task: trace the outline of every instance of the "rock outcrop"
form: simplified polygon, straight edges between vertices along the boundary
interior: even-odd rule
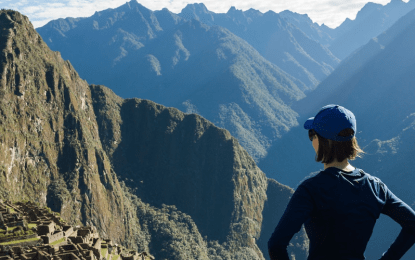
[[[57,211],[66,219],[72,223],[83,223],[93,226],[118,240],[124,240],[128,229],[128,222],[123,221],[127,213],[124,203],[124,195],[110,162],[102,148],[88,83],[80,78],[68,61],[62,60],[59,54],[50,50],[33,28],[27,17],[16,12],[3,10],[0,14],[1,38],[2,48],[0,58],[0,132],[0,151],[1,175],[0,190],[2,198],[14,201],[32,199]]]

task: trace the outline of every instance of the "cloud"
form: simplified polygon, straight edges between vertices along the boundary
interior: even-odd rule
[[[204,0],[203,2],[209,10],[219,13],[224,13],[228,11],[231,6],[244,11],[251,8],[266,12],[270,10],[277,12],[288,10],[303,14],[307,14],[314,22],[323,23],[331,27],[336,27],[347,18],[354,19],[357,13],[368,1],[362,0],[292,0],[288,1],[264,0]],[[115,8],[126,3],[127,0],[37,0],[0,0],[0,8],[13,9],[27,15],[35,27],[39,27],[54,19],[70,17],[87,17],[92,15],[97,11],[101,11],[110,8]],[[195,3],[195,0],[138,0],[142,5],[152,10],[160,10],[164,7],[175,13],[179,13],[188,3]],[[391,0],[375,0],[371,2],[386,4]]]

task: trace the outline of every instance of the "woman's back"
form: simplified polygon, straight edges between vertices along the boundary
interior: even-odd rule
[[[350,260],[365,259],[364,252],[373,230],[375,224],[381,213],[388,215],[402,226],[404,231],[400,239],[408,242],[396,244],[390,253],[393,259],[399,259],[415,241],[415,212],[391,192],[383,182],[357,168],[352,172],[345,172],[339,169],[330,167],[300,184],[290,201],[284,214],[274,232],[269,242],[269,247],[275,249],[276,254],[280,255],[277,259],[286,259],[282,255],[292,236],[299,231],[303,222],[310,241],[309,260],[342,260]]]
[[[379,179],[351,166],[348,160],[353,160],[363,152],[358,145],[355,136],[356,130],[356,121],[352,112],[338,105],[329,105],[322,108],[315,117],[308,119],[304,125],[316,154],[316,161],[323,163],[325,170],[301,183],[295,192],[268,243],[269,253],[271,260],[289,260],[287,247],[294,234],[298,232],[303,223],[310,241],[309,260],[350,260],[365,259],[364,252],[373,231],[374,226],[381,213],[386,214],[402,226],[402,230],[396,240],[382,257],[382,260],[391,259],[395,260],[400,259],[415,242],[415,212],[406,204],[398,198]]]
[[[385,188],[382,182],[358,169],[352,172],[344,172],[336,168],[328,168],[317,175],[307,180],[302,184],[313,199],[315,204],[309,218],[304,224],[310,239],[310,243],[309,259],[324,255],[331,256],[335,255],[356,259],[364,259],[364,252],[373,230],[376,221],[379,217],[386,202],[386,197]]]

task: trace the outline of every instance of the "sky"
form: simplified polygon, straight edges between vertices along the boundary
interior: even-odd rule
[[[330,27],[334,28],[340,25],[346,18],[355,19],[357,13],[369,0],[204,0],[203,2],[208,9],[216,13],[226,13],[232,5],[237,9],[245,11],[251,8],[264,12],[271,10],[277,13],[286,10],[308,15],[313,21],[319,24],[323,23]],[[115,8],[124,4],[130,0],[124,0],[0,0],[0,8],[16,10],[29,17],[35,28],[40,27],[44,25],[51,20],[69,17],[87,17],[92,16],[95,12],[111,8]],[[141,4],[149,9],[154,11],[166,8],[175,13],[179,13],[187,4],[198,3],[202,1],[195,0],[136,0]],[[371,2],[378,3],[384,5],[392,0],[372,0]],[[408,3],[408,0],[403,1]]]

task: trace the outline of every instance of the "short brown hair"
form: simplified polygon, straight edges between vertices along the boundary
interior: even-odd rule
[[[364,152],[359,146],[357,141],[355,137],[348,141],[343,142],[330,140],[320,136],[313,130],[309,130],[309,137],[315,135],[318,137],[319,147],[316,156],[315,160],[326,164],[330,163],[336,160],[340,162],[346,159],[353,160],[357,157],[361,157]],[[342,130],[339,134],[339,136],[350,136],[354,134],[354,131],[349,128]]]

